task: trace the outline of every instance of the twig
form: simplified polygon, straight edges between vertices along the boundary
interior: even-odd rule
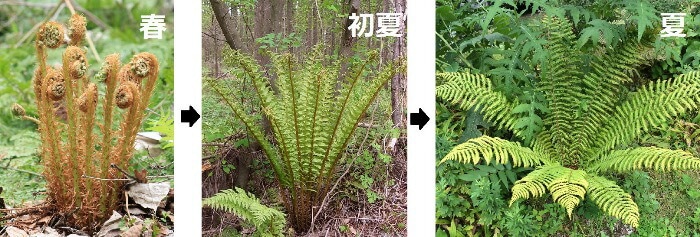
[[[59,10],[63,5],[63,0],[60,0],[58,3],[51,11],[46,17],[44,20],[34,25],[31,30],[27,32],[14,46],[14,48],[16,48],[23,44],[23,42],[29,38],[43,23],[49,21],[49,19],[53,18],[55,14],[61,10]]]
[[[113,179],[103,178],[95,177],[84,175],[82,175],[82,178],[95,179],[95,180],[104,181],[129,181],[132,179]]]
[[[35,206],[31,207],[15,208],[10,208],[0,209],[0,212],[19,211],[18,210],[36,209],[43,208],[43,206],[42,206]]]
[[[358,127],[369,128],[378,128],[379,126],[377,125],[361,122],[357,124]]]
[[[344,172],[336,181],[332,188],[326,194],[322,201],[321,205],[316,213],[312,218],[312,221],[310,226],[310,230],[313,230],[314,225],[316,220],[323,209],[328,200],[330,195],[337,187],[340,182],[349,172],[360,153],[369,135],[369,129],[365,134],[365,135],[359,149],[358,149],[357,153],[352,160]],[[372,125],[374,120],[374,116],[379,105],[376,105],[370,118],[370,125]]]
[[[88,43],[89,47],[91,50],[97,61],[100,63],[102,62],[101,58],[98,53],[96,49],[89,33],[90,32],[86,32],[85,36],[86,40]],[[75,14],[76,14],[76,12],[71,1],[69,0],[63,0],[68,7],[72,15]]]
[[[5,166],[6,167],[0,167],[1,168],[15,171],[20,172],[21,172],[33,175],[40,177],[44,178],[42,177],[44,176],[40,174],[35,172],[24,170],[14,168]]]
[[[104,181],[130,181],[133,179],[118,179],[102,178],[85,175],[82,175],[82,178],[95,179],[95,180]],[[157,178],[167,178],[171,179],[174,178],[174,175],[163,175],[159,176],[147,176],[148,179]]]
[[[91,22],[95,24],[99,27],[103,29],[107,29],[110,27],[95,15],[90,12],[86,9],[79,5],[78,3],[71,0],[71,2],[74,6],[77,11],[83,13],[90,21]]]
[[[138,179],[131,175],[115,164],[111,163],[113,164],[110,164],[110,167],[117,169],[119,171],[129,178],[131,178],[133,180],[138,180]]]
[[[129,211],[129,205],[128,198],[129,200],[128,191],[126,191],[124,192],[125,200],[125,204],[124,208],[126,213],[127,213],[128,218],[131,219],[131,215]]]
[[[26,8],[20,8],[22,9],[15,14],[9,19],[4,24],[0,25],[0,30],[1,30],[11,25],[25,9]]]
[[[4,2],[0,2],[0,5],[19,6],[34,7],[43,8],[47,8],[54,7],[54,5],[47,3],[38,3],[19,1],[2,1]]]
[[[1,217],[0,216],[0,221],[3,221],[13,219],[17,217],[18,217],[34,213],[40,211],[37,209],[29,209],[31,210],[27,210],[13,214]]]

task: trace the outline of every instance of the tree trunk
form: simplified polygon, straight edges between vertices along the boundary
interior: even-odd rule
[[[406,96],[406,73],[398,73],[391,81],[392,120],[395,127],[403,129],[406,128],[406,105],[407,101]],[[403,38],[397,38],[393,48],[393,61],[403,60],[405,59],[406,43],[405,33]],[[395,10],[396,13],[401,13],[405,14],[405,10],[406,0],[394,0]],[[399,32],[404,33],[406,28],[405,21],[401,21]]]
[[[220,0],[210,0],[211,5],[216,19],[225,38],[230,48],[235,50],[239,49],[238,46],[235,33],[229,28],[229,24],[226,18],[230,9]]]

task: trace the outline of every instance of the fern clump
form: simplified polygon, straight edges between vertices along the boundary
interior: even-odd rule
[[[214,80],[209,80],[208,85],[233,111],[237,119],[241,120],[261,146],[265,155],[268,159],[283,190],[282,196],[292,225],[297,231],[306,231],[310,226],[312,215],[312,207],[319,207],[331,187],[331,183],[336,177],[336,168],[343,155],[357,124],[384,84],[398,72],[403,70],[402,64],[387,64],[378,72],[369,71],[370,66],[377,61],[377,53],[371,53],[366,60],[349,68],[347,74],[340,75],[340,62],[329,60],[320,46],[306,58],[300,61],[290,54],[273,54],[272,58],[275,77],[275,92],[270,84],[270,80],[251,57],[234,50],[226,59],[243,72],[241,77],[250,78],[262,107],[262,112],[270,121],[272,133],[272,140],[265,136],[260,124],[237,102],[235,92]]]
[[[545,49],[549,60],[542,63],[537,83],[538,89],[543,91],[550,111],[542,120],[544,130],[536,135],[528,148],[516,142],[485,136],[471,139],[453,148],[441,161],[454,160],[466,163],[494,162],[516,166],[536,166],[535,170],[515,183],[512,189],[511,205],[518,200],[541,196],[549,192],[553,199],[567,210],[570,218],[574,208],[585,198],[599,206],[605,213],[620,219],[625,223],[637,227],[639,222],[639,210],[632,197],[613,182],[601,176],[608,172],[624,172],[641,169],[662,171],[700,169],[700,159],[685,151],[653,147],[624,148],[643,133],[679,115],[696,110],[700,105],[700,71],[692,71],[669,80],[655,81],[629,92],[627,86],[634,81],[631,76],[643,61],[640,53],[647,49],[648,39],[629,39],[618,42],[616,47],[600,47],[584,52],[577,43],[570,22],[564,19],[545,17],[547,45]],[[483,75],[467,71],[459,73],[438,73],[445,83],[437,87],[437,96],[443,100],[467,110],[473,109],[482,113],[485,118],[501,128],[511,130],[516,138],[527,140],[516,115],[518,103],[511,101],[502,93],[494,89],[489,78]]]
[[[82,229],[92,230],[117,207],[124,181],[117,181],[124,176],[110,167],[114,165],[120,167],[127,167],[133,153],[133,145],[158,77],[159,65],[155,56],[150,53],[140,53],[134,56],[129,64],[121,65],[119,55],[113,54],[106,57],[101,70],[97,76],[97,81],[105,83],[104,96],[100,101],[98,85],[89,79],[87,57],[81,45],[86,29],[85,17],[74,13],[69,22],[68,33],[58,22],[46,22],[39,29],[35,43],[38,66],[34,72],[33,86],[38,114],[38,118],[28,117],[20,105],[13,106],[13,114],[37,123],[41,139],[41,158],[44,168],[43,175],[46,179],[49,208],[48,213],[62,216],[67,224]],[[64,43],[64,38],[67,33],[70,40],[64,51],[61,66],[53,67],[47,65],[47,50],[60,48]],[[59,116],[65,108],[65,117]],[[121,108],[123,113],[114,108]]]
[[[256,232],[263,236],[282,236],[286,222],[285,218],[285,214],[273,208],[268,207],[260,203],[260,200],[253,195],[239,188],[235,188],[222,191],[209,198],[206,198],[203,202],[204,205],[220,210],[233,213],[241,218],[254,224],[256,228]]]

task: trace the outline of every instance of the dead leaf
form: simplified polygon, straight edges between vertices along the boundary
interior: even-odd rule
[[[60,237],[64,236],[62,235],[56,230],[50,227],[45,227],[43,231],[40,233],[35,233],[30,236],[34,237]],[[76,236],[78,235],[74,235],[72,236]]]
[[[352,226],[348,225],[349,226],[349,230],[352,234],[353,236],[357,236],[357,231]]]
[[[143,227],[143,224],[138,224],[131,227],[126,231],[120,234],[119,237],[138,237],[141,235]]]
[[[16,227],[12,226],[8,226],[5,230],[7,236],[10,237],[29,237],[29,234],[25,231]]]
[[[162,150],[159,145],[162,138],[159,132],[138,132],[135,140],[134,145],[135,150],[147,150],[150,157],[155,157],[161,154]]]
[[[170,184],[167,182],[160,183],[138,183],[130,186],[127,192],[129,196],[134,200],[134,202],[142,206],[153,210],[157,210],[158,206],[162,200],[166,197],[170,189]]]
[[[202,168],[201,172],[204,172],[208,170],[212,169],[212,166],[210,162],[209,161],[205,161],[203,165],[202,163]]]
[[[120,228],[120,221],[122,217],[123,216],[115,211],[113,211],[113,213],[111,217],[105,222],[100,230],[96,235],[98,237],[114,237],[118,236],[121,231]]]
[[[138,183],[148,183],[147,175],[147,171],[144,169],[140,171],[134,171],[134,175]]]

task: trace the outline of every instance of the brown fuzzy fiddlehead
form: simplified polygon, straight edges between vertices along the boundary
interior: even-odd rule
[[[90,83],[87,88],[83,93],[78,99],[78,103],[79,108],[82,112],[86,112],[94,110],[97,104],[98,95],[97,88],[97,87],[94,83]]]
[[[86,178],[86,176],[107,179],[122,179],[123,175],[109,169],[111,162],[120,167],[127,167],[133,153],[133,144],[137,133],[141,126],[149,99],[158,75],[158,63],[156,57],[149,53],[141,53],[134,56],[129,64],[122,66],[118,53],[107,56],[99,72],[95,75],[97,83],[105,83],[104,97],[100,103],[100,86],[88,80],[89,68],[86,52],[80,46],[86,34],[86,22],[84,16],[74,15],[69,20],[68,27],[70,42],[62,54],[62,66],[53,68],[47,65],[47,50],[60,48],[64,41],[65,34],[63,26],[55,22],[45,22],[37,32],[35,46],[38,65],[34,73],[33,83],[39,120],[28,116],[23,107],[17,104],[12,106],[12,112],[15,116],[38,123],[42,144],[41,153],[47,187],[47,200],[52,212],[64,216],[65,224],[80,229],[91,231],[118,206],[124,181],[104,181]],[[55,115],[55,104],[65,105],[66,116],[62,119]],[[121,119],[115,117],[117,107],[127,110],[121,114]],[[103,120],[97,123],[98,118]]]
[[[54,69],[49,67],[47,70],[46,76],[44,80],[48,85],[46,93],[49,98],[54,101],[62,100],[65,95],[65,81],[62,74],[60,70]]]
[[[86,73],[88,65],[86,58],[85,51],[75,46],[69,46],[64,53],[63,58],[64,56],[64,61],[67,61],[69,65],[69,74],[72,79],[79,79],[84,77]]]
[[[74,46],[80,45],[80,44],[85,36],[86,28],[86,20],[84,16],[77,14],[73,14],[69,21],[69,31],[70,33],[69,38],[71,39],[70,44]]]
[[[125,81],[118,87],[115,99],[117,106],[122,109],[126,109],[132,106],[139,92],[135,83],[130,81]]]
[[[38,41],[43,45],[49,48],[55,49],[59,47],[63,43],[64,31],[63,27],[59,23],[51,21],[52,22],[48,22],[41,26],[38,32]]]

